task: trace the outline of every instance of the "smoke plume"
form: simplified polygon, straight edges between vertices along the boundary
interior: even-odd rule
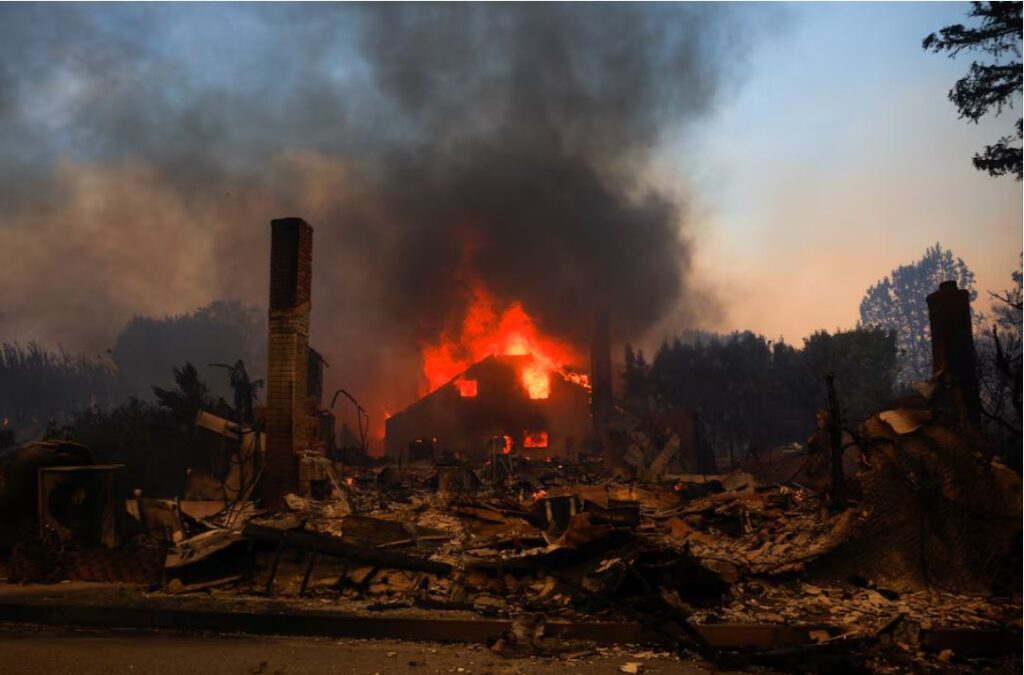
[[[407,403],[418,388],[418,346],[460,316],[468,283],[481,282],[499,298],[520,300],[545,330],[585,346],[593,306],[608,305],[620,340],[637,336],[671,311],[697,306],[701,291],[689,282],[690,245],[678,196],[655,188],[649,179],[651,156],[667,133],[681,134],[712,110],[737,40],[746,32],[728,8],[705,5],[350,5],[46,6],[32,4],[0,7],[0,225],[5,261],[0,267],[0,311],[5,339],[36,339],[74,349],[103,351],[133,315],[182,314],[222,297],[266,306],[270,218],[298,214],[314,224],[314,343],[331,364],[330,382],[361,393],[378,410]]]

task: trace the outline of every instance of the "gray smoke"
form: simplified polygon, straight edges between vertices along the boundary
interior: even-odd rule
[[[331,363],[331,382],[360,392],[378,408],[409,401],[417,387],[418,347],[460,314],[469,280],[479,280],[500,298],[521,300],[546,330],[585,345],[592,307],[599,302],[610,306],[619,339],[635,337],[671,311],[704,306],[701,289],[690,287],[685,212],[676,195],[657,190],[647,178],[652,154],[666,133],[681,134],[711,111],[747,28],[727,7],[704,5],[316,5],[81,6],[7,5],[0,7],[0,232],[8,261],[0,267],[0,311],[5,338],[36,339],[74,349],[103,350],[132,315],[182,314],[222,297],[265,305],[270,218],[300,214],[315,226],[314,342]]]

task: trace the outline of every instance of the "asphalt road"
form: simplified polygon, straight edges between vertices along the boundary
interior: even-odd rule
[[[526,675],[573,672],[589,675],[611,675],[631,671],[627,664],[637,664],[639,673],[688,675],[713,672],[700,664],[651,653],[605,650],[569,660],[525,658],[509,659],[498,656],[482,645],[461,645],[372,640],[197,635],[193,634],[79,630],[8,625],[0,627],[0,671],[7,675],[70,674],[81,675],[214,673],[218,675],[295,675],[309,673],[356,674],[360,675],[457,673],[464,675]]]

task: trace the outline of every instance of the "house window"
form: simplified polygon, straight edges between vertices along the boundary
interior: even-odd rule
[[[461,397],[466,398],[472,398],[477,396],[478,392],[478,384],[477,380],[474,380],[459,378],[454,383]]]
[[[548,448],[548,431],[524,431],[524,439],[523,446],[526,448]]]

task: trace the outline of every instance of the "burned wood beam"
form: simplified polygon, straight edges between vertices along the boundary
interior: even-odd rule
[[[306,532],[284,531],[250,523],[243,530],[243,536],[254,540],[272,544],[281,545],[343,558],[350,560],[386,568],[420,571],[441,576],[449,576],[453,568],[446,563],[438,562],[370,547],[356,545],[331,536]]]

